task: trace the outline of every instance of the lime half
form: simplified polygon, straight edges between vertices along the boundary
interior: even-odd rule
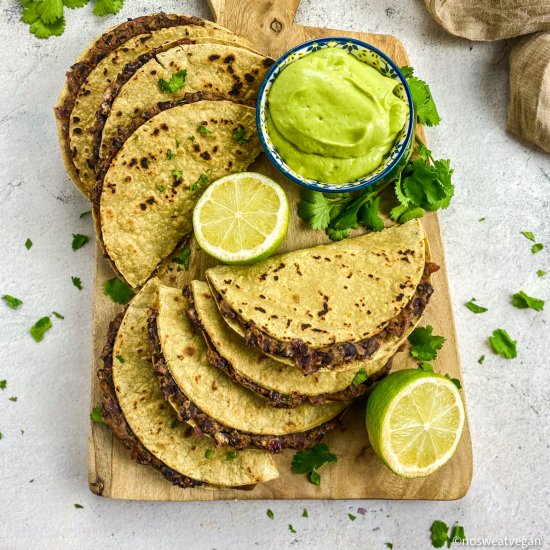
[[[432,473],[448,461],[456,450],[462,433],[465,419],[464,405],[457,388],[451,380],[438,374],[417,369],[407,369],[390,374],[376,385],[368,401],[366,415],[366,425],[371,444],[375,452],[393,472],[401,476],[410,478],[426,476]]]
[[[224,263],[252,263],[268,257],[279,247],[287,232],[289,217],[289,204],[283,189],[274,181],[260,173],[244,172],[227,176],[212,183],[198,201],[193,214],[193,225],[196,238],[202,249]]]

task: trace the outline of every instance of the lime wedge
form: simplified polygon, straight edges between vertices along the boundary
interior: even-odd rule
[[[289,217],[289,204],[283,189],[275,182],[262,174],[250,172],[244,172],[227,176],[212,183],[198,201],[193,214],[193,225],[196,238],[202,249],[222,262],[237,264],[252,263],[268,257],[279,247],[287,232]]]
[[[376,453],[393,472],[401,476],[410,478],[427,476],[443,465],[451,458],[457,447],[463,430],[465,417],[464,406],[458,390],[451,380],[438,374],[417,369],[408,369],[392,373],[376,385],[367,403],[366,420],[367,430],[372,447]]]

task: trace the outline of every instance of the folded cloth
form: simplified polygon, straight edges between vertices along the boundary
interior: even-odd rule
[[[536,33],[519,41],[512,49],[510,55],[510,99],[508,113],[507,130],[535,144],[550,153],[550,0],[457,0],[425,0],[426,7],[435,20],[451,34],[477,41],[487,41],[511,38]]]

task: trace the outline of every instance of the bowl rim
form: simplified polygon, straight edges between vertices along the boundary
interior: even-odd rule
[[[337,193],[357,191],[375,185],[397,166],[406,152],[411,142],[415,124],[415,116],[413,100],[408,82],[398,66],[389,56],[373,45],[359,39],[340,36],[331,36],[306,41],[295,46],[286,52],[274,62],[268,71],[259,89],[255,116],[257,131],[262,149],[273,165],[289,179],[305,188],[326,193]],[[294,175],[286,163],[281,164],[269,151],[261,124],[262,104],[266,105],[267,100],[266,93],[266,88],[272,79],[273,74],[290,55],[310,45],[317,43],[325,44],[334,41],[341,43],[350,43],[361,46],[377,54],[391,66],[404,88],[410,113],[409,123],[406,136],[397,155],[389,166],[371,180],[358,184],[353,185],[354,182],[346,182],[342,184],[322,184],[310,183],[301,178]],[[327,188],[323,185],[339,186],[339,189]]]

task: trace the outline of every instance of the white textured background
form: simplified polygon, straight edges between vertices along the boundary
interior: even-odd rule
[[[0,379],[8,379],[8,388],[0,393],[0,538],[0,549],[79,548],[132,548],[244,549],[248,548],[383,549],[391,541],[396,549],[430,549],[429,528],[434,519],[463,523],[468,537],[542,537],[550,548],[550,382],[548,311],[517,310],[510,305],[510,294],[520,290],[548,300],[550,275],[540,279],[534,274],[538,268],[550,272],[550,157],[505,133],[508,42],[472,43],[450,36],[431,20],[421,0],[303,0],[296,19],[302,24],[394,34],[404,42],[418,75],[430,83],[443,120],[441,126],[427,132],[434,155],[453,159],[457,196],[441,216],[468,401],[474,449],[474,478],[468,497],[454,503],[375,501],[156,503],[112,501],[88,493],[86,455],[88,426],[91,341],[91,291],[94,263],[92,242],[76,252],[71,251],[71,233],[93,234],[91,218],[80,220],[78,214],[90,208],[65,175],[59,155],[52,109],[63,82],[63,75],[78,52],[107,27],[131,17],[162,10],[209,16],[205,1],[130,1],[115,18],[94,18],[89,7],[68,12],[66,34],[43,42],[34,38],[20,21],[20,6],[17,0],[0,0],[0,294],[16,295],[26,303],[17,311],[0,304]],[[509,362],[492,354],[486,343],[487,335],[500,326],[518,340],[518,358]],[[27,330],[40,317],[54,310],[64,313],[39,345],[32,340]],[[533,231],[547,249],[533,256],[521,230]],[[474,316],[462,304],[475,296],[490,312]],[[72,274],[81,277],[84,289],[80,292],[70,283]],[[268,506],[276,513],[274,521],[265,517]],[[28,237],[35,243],[30,251],[23,246]],[[487,355],[483,366],[476,362],[481,354]],[[290,534],[287,524],[292,523],[298,533]],[[348,520],[348,512],[357,515],[355,523]],[[310,518],[300,517],[305,505]]]

